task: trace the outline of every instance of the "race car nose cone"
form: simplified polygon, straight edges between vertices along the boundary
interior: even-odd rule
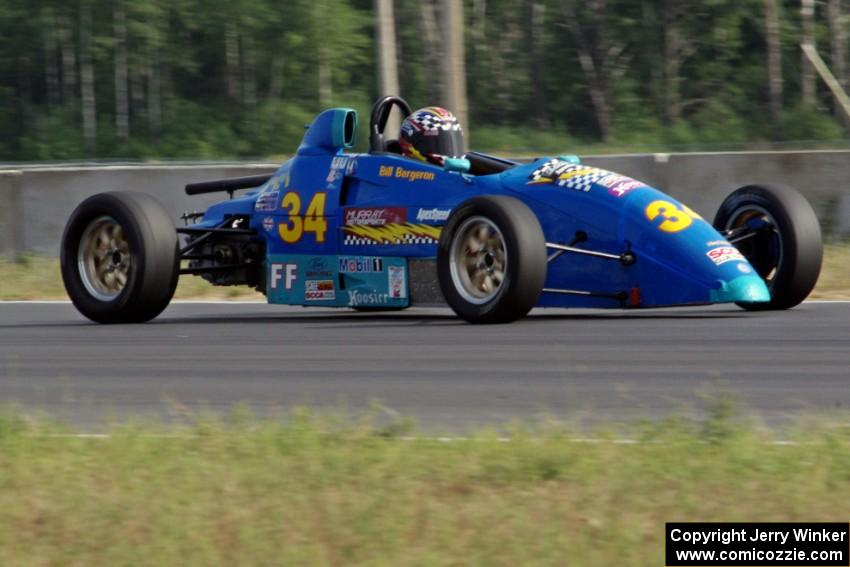
[[[738,277],[728,282],[722,282],[720,289],[711,291],[711,301],[716,303],[729,302],[738,302],[749,303],[766,302],[770,301],[770,294],[768,289],[764,282],[760,277],[753,275]]]

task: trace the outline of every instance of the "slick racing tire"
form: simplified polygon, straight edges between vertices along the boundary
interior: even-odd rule
[[[524,317],[536,304],[544,286],[547,270],[547,261],[544,235],[536,216],[525,204],[514,198],[502,196],[484,196],[468,200],[456,207],[442,231],[438,246],[437,269],[440,288],[449,306],[461,317],[471,323],[506,323]]]
[[[771,301],[762,303],[737,303],[747,310],[778,310],[791,308],[802,302],[814,288],[821,270],[823,251],[820,226],[810,203],[797,191],[789,187],[777,185],[749,185],[736,190],[724,200],[714,219],[714,227],[729,238],[765,281],[771,294]],[[736,231],[746,237],[740,240],[736,239]]]
[[[113,192],[94,195],[82,202],[72,214],[66,226],[61,243],[61,272],[66,290],[72,302],[85,317],[100,323],[138,323],[153,319],[165,309],[173,296],[179,276],[179,253],[177,233],[169,215],[153,197],[142,193]]]

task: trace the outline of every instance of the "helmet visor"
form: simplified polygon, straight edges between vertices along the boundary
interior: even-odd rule
[[[464,147],[462,130],[458,129],[456,130],[440,130],[438,135],[433,135],[421,134],[415,144],[418,150],[424,154],[437,155],[449,157],[459,157],[463,155],[464,151]]]

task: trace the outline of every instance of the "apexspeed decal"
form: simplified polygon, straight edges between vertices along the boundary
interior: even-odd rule
[[[433,208],[427,209],[423,208],[419,208],[414,219],[418,222],[427,223],[432,223],[445,222],[449,217],[451,210],[442,208]]]

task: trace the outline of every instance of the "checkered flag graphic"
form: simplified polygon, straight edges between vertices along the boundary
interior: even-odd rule
[[[556,165],[566,163],[556,159],[553,159],[546,162],[540,167],[534,170],[529,177],[530,182],[535,183],[543,181],[551,181],[556,170]]]
[[[455,116],[451,114],[444,116],[440,116],[432,111],[420,111],[414,117],[415,122],[425,131],[450,130],[461,130],[461,126]]]
[[[401,239],[389,240],[391,239],[379,240],[349,234],[345,236],[343,243],[347,246],[389,245],[406,245],[429,244],[436,244],[439,242],[432,237],[406,234]]]
[[[593,184],[610,174],[610,172],[603,170],[578,164],[573,164],[556,158],[548,161],[533,171],[529,177],[529,183],[534,184],[556,183],[558,186],[585,192],[590,191]]]
[[[600,170],[596,170],[595,172],[582,175],[559,181],[558,185],[567,188],[585,192],[589,192],[593,184],[597,182],[608,174],[608,172]]]

